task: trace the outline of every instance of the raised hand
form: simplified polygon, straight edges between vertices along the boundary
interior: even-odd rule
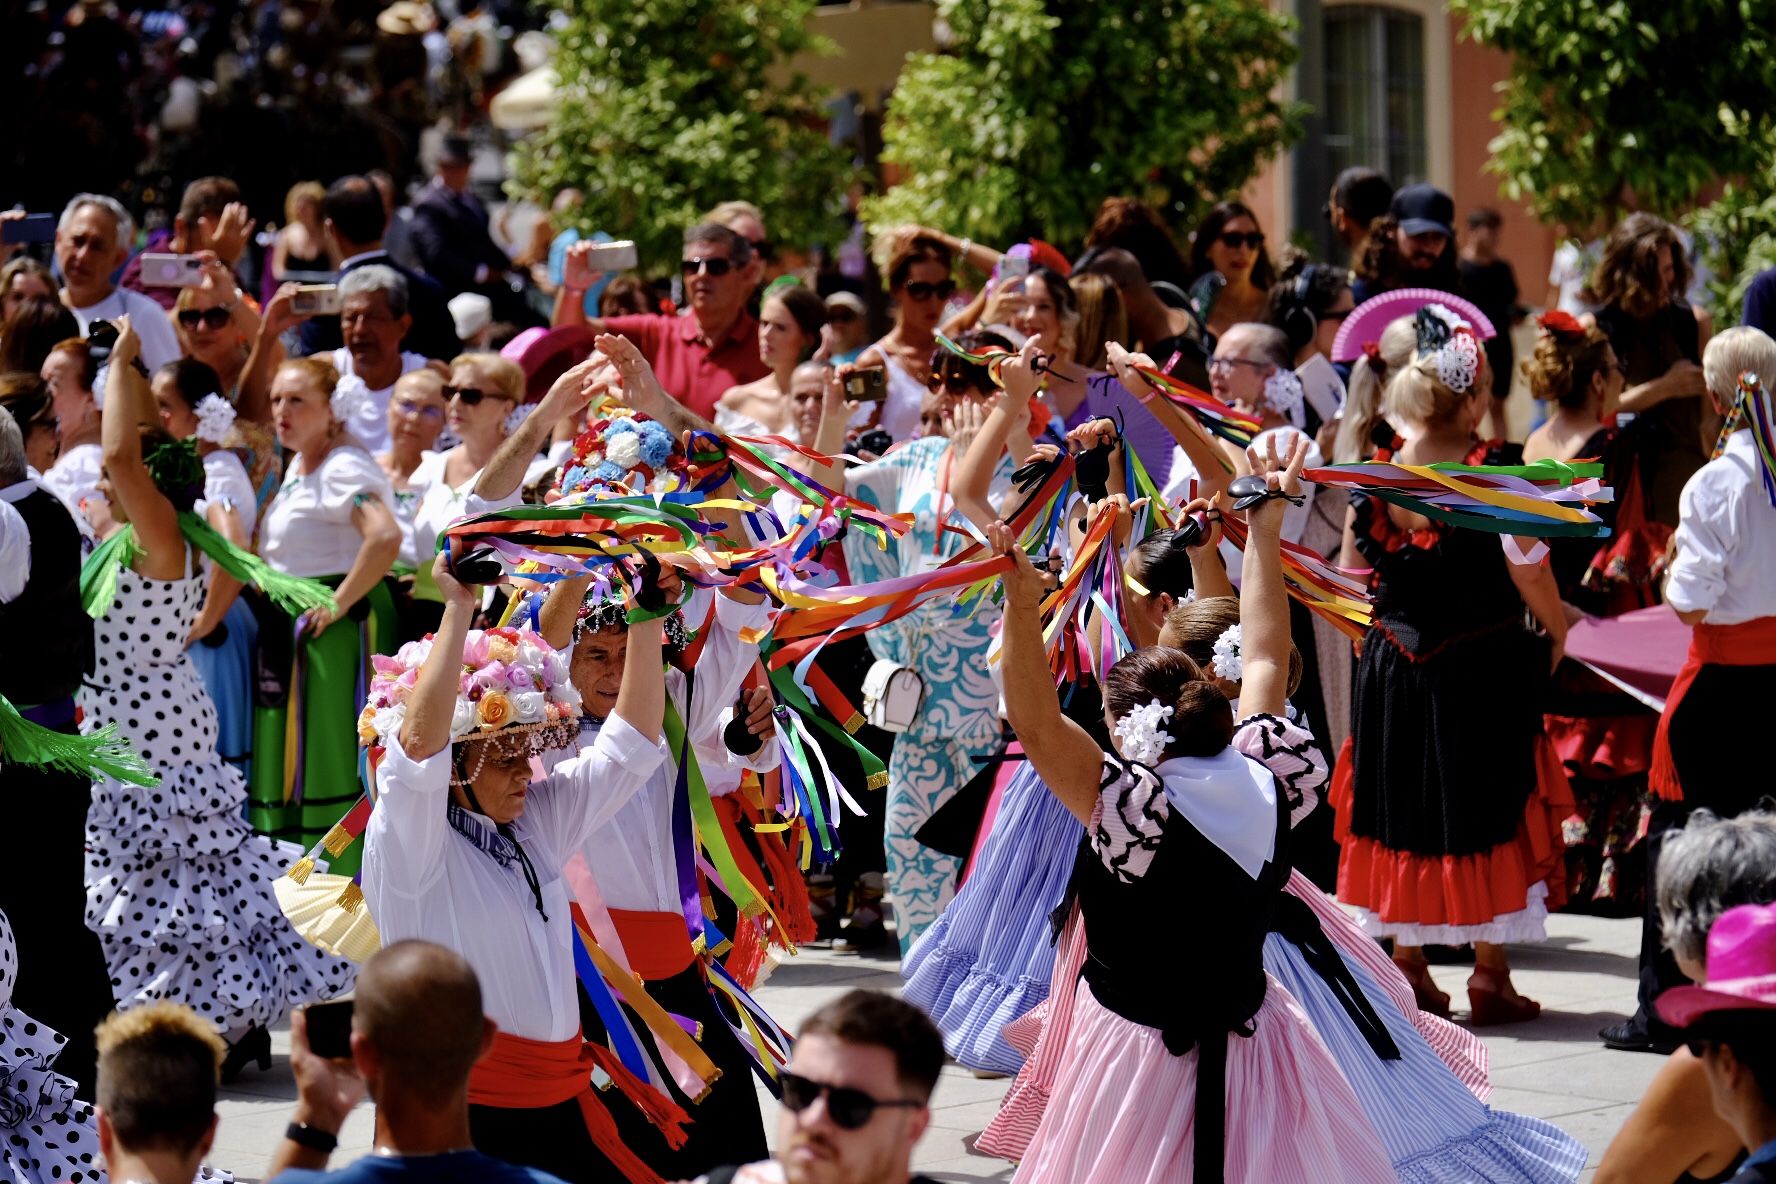
[[[1044,575],[1035,568],[1028,555],[1018,544],[1015,534],[1008,525],[1001,521],[989,525],[987,535],[994,556],[1010,556],[1013,566],[1001,577],[1006,593],[1006,607],[1034,612],[1039,608],[1044,592]]]

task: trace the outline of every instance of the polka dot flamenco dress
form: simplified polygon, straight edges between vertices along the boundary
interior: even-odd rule
[[[272,884],[303,852],[250,831],[241,812],[247,789],[240,773],[217,755],[217,712],[185,650],[185,638],[202,605],[205,585],[201,570],[179,581],[149,580],[126,567],[119,572],[116,601],[96,626],[97,671],[82,701],[87,729],[113,724],[162,779],[153,790],[108,780],[95,782],[86,828],[86,923],[101,939],[119,1009],[162,999],[184,1003],[211,1021],[230,1043],[280,1020],[291,1006],[340,995],[355,981],[356,967],[305,942],[278,909]]]

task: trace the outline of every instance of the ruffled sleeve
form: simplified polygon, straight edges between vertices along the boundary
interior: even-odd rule
[[[1089,825],[1092,847],[1108,871],[1119,880],[1131,883],[1148,873],[1171,809],[1161,781],[1153,770],[1106,754],[1102,768],[1101,790]]]
[[[1235,734],[1233,744],[1238,751],[1269,769],[1290,812],[1290,826],[1295,826],[1310,813],[1319,800],[1329,775],[1329,767],[1311,732],[1294,723],[1269,714],[1258,714],[1242,720]]]
[[[355,446],[334,449],[326,458],[320,472],[319,504],[322,516],[333,522],[349,523],[354,508],[362,498],[374,498],[393,511],[394,500],[387,476],[369,453]]]

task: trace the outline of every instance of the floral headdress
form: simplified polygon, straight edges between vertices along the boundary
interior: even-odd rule
[[[1212,665],[1213,671],[1217,676],[1230,682],[1237,683],[1243,679],[1242,637],[1242,627],[1237,623],[1225,629],[1217,638],[1214,644]]]
[[[577,735],[581,700],[570,680],[567,659],[530,628],[502,628],[468,631],[451,730],[452,743],[496,741],[503,746],[535,754],[572,743]],[[408,702],[433,643],[432,636],[405,645],[393,656],[373,656],[374,673],[367,701],[358,719],[358,737],[365,746],[385,746],[404,724]]]
[[[563,494],[588,493],[599,487],[625,486],[621,492],[660,492],[677,488],[682,482],[689,463],[671,432],[662,424],[642,414],[623,408],[609,408],[606,416],[590,423],[575,441],[573,458],[563,468],[561,486]]]
[[[1417,355],[1434,362],[1439,380],[1457,394],[1467,393],[1478,377],[1481,355],[1479,340],[1472,326],[1443,304],[1433,302],[1420,308],[1416,316]]]

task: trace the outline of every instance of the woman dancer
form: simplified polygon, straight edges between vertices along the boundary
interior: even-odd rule
[[[81,585],[97,621],[97,691],[84,699],[89,730],[115,725],[159,773],[162,784],[149,791],[107,777],[95,782],[87,826],[87,923],[104,946],[120,1009],[160,999],[186,1003],[210,1021],[231,1045],[222,1073],[231,1080],[250,1058],[270,1067],[269,1027],[294,1006],[348,990],[355,968],[304,941],[280,911],[270,885],[303,852],[251,833],[241,815],[246,783],[216,752],[216,710],[184,648],[207,589],[197,550],[228,563],[236,577],[265,570],[199,524],[191,511],[205,484],[193,445],[174,441],[160,428],[147,384],[132,368],[140,343],[123,317],[110,369],[104,436],[106,475],[100,484],[121,527],[87,562]],[[321,588],[260,574],[259,583],[318,605],[326,596]]]
[[[1515,992],[1502,942],[1542,940],[1550,890],[1564,890],[1560,821],[1572,807],[1570,791],[1542,731],[1542,696],[1568,626],[1552,575],[1535,557],[1535,540],[1502,539],[1442,525],[1369,497],[1356,497],[1347,522],[1343,566],[1357,568],[1359,555],[1373,567],[1375,621],[1364,641],[1357,677],[1352,733],[1332,794],[1342,852],[1337,881],[1339,899],[1358,908],[1366,932],[1395,940],[1394,956],[1426,1011],[1447,1017],[1449,999],[1432,981],[1421,945],[1476,943],[1476,968],[1467,986],[1476,1025],[1533,1019],[1540,1006]],[[1502,462],[1505,451],[1477,441],[1472,433],[1487,409],[1483,356],[1471,328],[1437,304],[1417,313],[1417,358],[1390,381],[1385,398],[1386,417],[1407,439],[1397,456],[1405,464]],[[1553,642],[1530,633],[1523,624],[1526,603]]]

